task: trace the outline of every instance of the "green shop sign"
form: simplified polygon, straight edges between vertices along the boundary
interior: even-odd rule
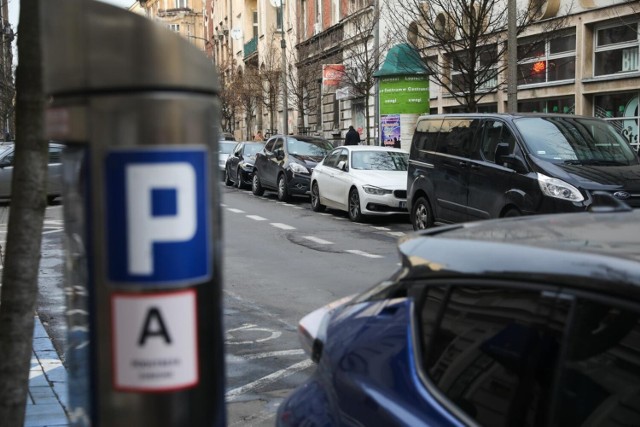
[[[430,108],[429,101],[429,78],[425,75],[415,75],[411,76],[402,76],[384,77],[380,78],[379,89],[380,114],[421,114],[428,113]]]

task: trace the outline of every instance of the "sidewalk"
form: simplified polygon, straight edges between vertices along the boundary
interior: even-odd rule
[[[53,346],[51,340],[37,315],[35,319],[33,345],[33,353],[29,378],[29,395],[26,410],[25,427],[57,427],[70,425],[64,409],[68,406],[67,373]]]

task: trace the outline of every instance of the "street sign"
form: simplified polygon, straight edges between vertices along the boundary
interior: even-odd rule
[[[139,148],[112,150],[106,156],[105,174],[107,222],[110,232],[107,237],[108,271],[109,278],[114,282],[156,285],[189,285],[209,278],[211,274],[210,236],[206,202],[208,193],[208,156],[205,148]]]
[[[112,293],[113,351],[114,376],[113,381],[114,389],[121,391],[154,392],[163,392],[180,390],[196,386],[199,380],[197,346],[196,295],[194,289],[175,292],[135,294]]]

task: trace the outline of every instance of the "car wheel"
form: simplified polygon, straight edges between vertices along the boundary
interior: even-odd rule
[[[239,167],[237,170],[236,179],[236,183],[235,181],[236,186],[238,189],[242,189],[243,188],[242,175],[241,170]]]
[[[225,168],[225,172],[224,181],[226,186],[231,186],[233,185],[233,181],[230,178],[228,168]]]
[[[261,184],[260,179],[256,171],[255,170],[254,175],[252,181],[252,193],[257,196],[262,196],[264,193],[264,189]]]
[[[507,218],[508,217],[517,217],[522,216],[521,212],[518,210],[514,208],[509,208],[511,209],[507,210],[503,216],[503,217]]]
[[[314,212],[322,212],[325,210],[325,206],[320,203],[319,187],[318,186],[317,182],[312,183],[311,196],[311,207]]]
[[[354,222],[362,221],[363,217],[361,210],[360,203],[359,195],[357,189],[353,188],[349,193],[348,206],[348,211],[349,219]]]
[[[433,218],[429,204],[427,200],[423,197],[419,197],[413,205],[411,215],[411,220],[414,230],[420,230],[428,228],[433,225]]]
[[[277,194],[279,200],[283,202],[288,202],[290,199],[290,197],[285,175],[281,174],[278,179],[278,183]]]

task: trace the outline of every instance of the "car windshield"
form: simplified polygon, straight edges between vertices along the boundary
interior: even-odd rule
[[[351,167],[354,169],[365,170],[400,171],[407,171],[408,159],[409,154],[405,152],[377,151],[352,151]]]
[[[288,137],[287,140],[287,149],[290,154],[302,156],[323,157],[331,150],[334,148],[332,144],[329,141],[317,138],[313,139],[304,140]]]
[[[615,128],[609,123],[596,119],[569,117],[553,117],[531,118],[518,118],[514,121],[524,140],[531,154],[539,158],[556,163],[604,165],[629,165],[638,163],[636,154],[623,137],[617,133]]]
[[[264,148],[265,143],[253,143],[249,144],[245,144],[244,147],[244,155],[247,156],[253,156]]]
[[[219,152],[223,154],[230,154],[233,150],[236,145],[237,145],[237,142],[236,142],[219,141]]]

